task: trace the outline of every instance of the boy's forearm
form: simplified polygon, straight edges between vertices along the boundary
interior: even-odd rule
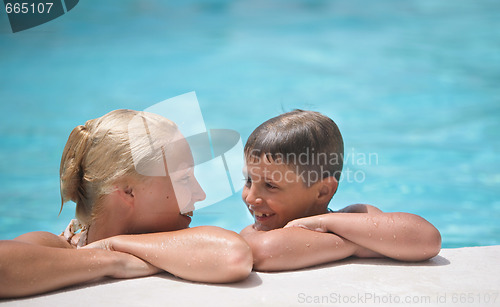
[[[321,233],[299,228],[284,228],[263,232],[258,232],[244,236],[252,248],[254,260],[254,269],[258,271],[280,271],[304,268],[346,258],[353,255],[359,248],[356,244],[338,236],[330,233]]]
[[[441,238],[438,230],[431,224],[419,216],[407,213],[381,213],[377,214],[361,213],[336,213],[334,214],[326,214],[321,216],[322,222],[326,226],[327,230],[359,245],[378,253],[391,258],[407,261],[419,261],[428,259],[434,256],[439,252],[441,244]]]
[[[113,249],[131,254],[143,259],[153,265],[181,278],[195,281],[221,283],[238,281],[246,278],[251,271],[252,265],[252,255],[249,247],[241,237],[233,232],[216,227],[204,226],[177,231],[136,235],[125,235],[112,238]]]

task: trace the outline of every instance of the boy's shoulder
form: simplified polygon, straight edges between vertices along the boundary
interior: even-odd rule
[[[374,206],[365,204],[354,204],[346,207],[337,211],[333,211],[335,212],[342,213],[369,213],[373,214],[382,213],[383,211]]]
[[[257,232],[258,231],[254,229],[253,224],[249,225],[242,230],[241,230],[239,234],[244,237]]]

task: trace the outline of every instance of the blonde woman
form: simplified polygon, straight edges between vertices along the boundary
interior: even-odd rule
[[[70,200],[76,203],[76,218],[60,236],[46,232],[33,232],[22,235],[12,240],[0,241],[0,297],[18,297],[41,293],[105,277],[120,278],[131,278],[151,275],[164,270],[181,278],[194,281],[216,283],[234,282],[246,278],[252,269],[252,257],[250,249],[243,239],[234,232],[211,226],[188,228],[195,202],[203,200],[205,195],[194,176],[192,155],[187,143],[174,123],[156,114],[126,110],[116,110],[75,128],[70,135],[62,156],[60,171],[61,195],[63,204]]]

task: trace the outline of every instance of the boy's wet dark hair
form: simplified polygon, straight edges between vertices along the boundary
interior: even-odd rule
[[[297,109],[270,119],[255,129],[247,140],[244,151],[246,162],[259,162],[261,158],[268,162],[282,163],[293,168],[307,186],[321,179],[332,176],[339,182],[343,164],[344,149],[342,136],[334,121],[318,112],[301,110]]]

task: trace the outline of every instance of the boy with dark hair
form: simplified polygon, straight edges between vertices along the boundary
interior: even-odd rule
[[[252,248],[254,259],[254,269],[264,271],[276,271],[297,269],[329,262],[352,256],[363,257],[388,257],[403,261],[424,261],[440,253],[441,237],[439,231],[431,224],[419,216],[407,213],[385,213],[373,206],[360,204],[350,206],[334,212],[327,207],[337,189],[343,164],[343,140],[337,125],[329,118],[317,112],[296,110],[270,119],[258,127],[250,136],[245,146],[246,173],[247,181],[241,196],[256,222],[242,230],[241,234]]]

